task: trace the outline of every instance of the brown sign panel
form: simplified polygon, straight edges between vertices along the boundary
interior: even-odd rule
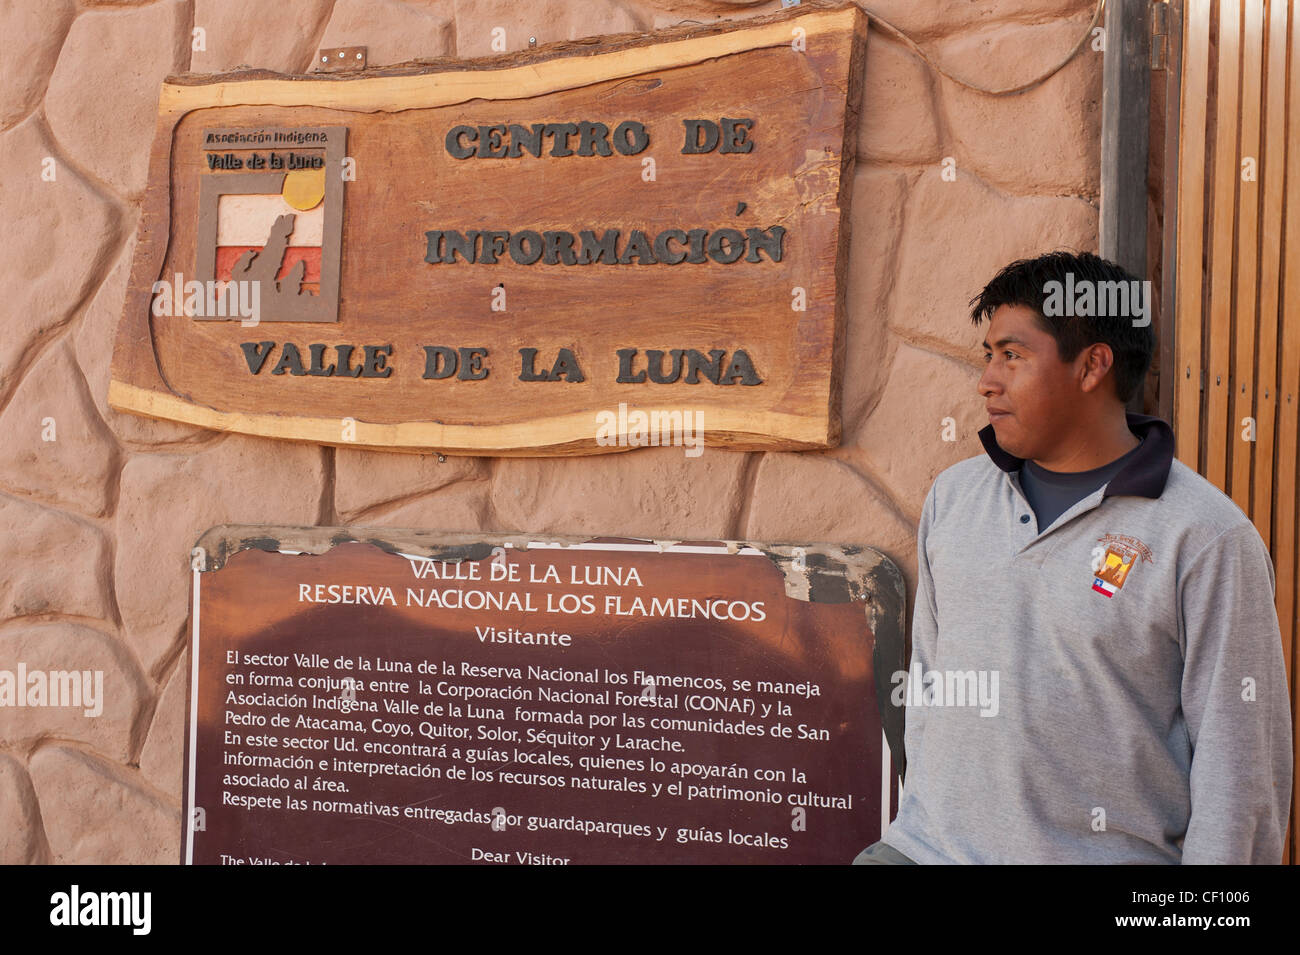
[[[205,534],[195,550],[183,861],[192,864],[385,863],[846,863],[879,836],[888,813],[891,775],[877,700],[881,671],[902,669],[902,576],[888,559],[869,549],[810,545],[453,535],[332,528],[218,527]]]
[[[739,449],[813,449],[837,445],[850,182],[867,19],[856,6],[817,3],[759,18],[572,43],[489,58],[293,77],[262,72],[171,77],[162,87],[142,228],[115,351],[109,401],[117,409],[224,430],[337,445],[502,455],[600,453],[638,446],[638,415],[696,413],[707,443]]]

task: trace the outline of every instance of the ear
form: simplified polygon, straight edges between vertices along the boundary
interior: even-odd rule
[[[1102,343],[1096,343],[1084,349],[1080,354],[1077,369],[1080,379],[1080,389],[1085,392],[1090,392],[1100,387],[1113,367],[1113,353],[1109,345]]]

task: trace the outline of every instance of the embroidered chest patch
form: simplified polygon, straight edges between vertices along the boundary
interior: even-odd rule
[[[1108,598],[1112,597],[1123,587],[1139,558],[1142,562],[1153,563],[1150,549],[1139,539],[1129,536],[1105,534],[1092,551],[1093,590]]]

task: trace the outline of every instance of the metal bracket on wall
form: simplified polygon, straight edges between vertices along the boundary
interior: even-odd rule
[[[349,46],[337,48],[324,48],[319,50],[316,59],[316,67],[318,72],[344,72],[365,70],[367,60],[367,46]]]

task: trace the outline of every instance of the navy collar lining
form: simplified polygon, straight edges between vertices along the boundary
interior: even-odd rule
[[[1125,412],[1129,430],[1142,439],[1132,458],[1107,485],[1103,497],[1130,495],[1159,498],[1166,484],[1174,455],[1174,435],[1168,423],[1158,417]],[[1003,472],[1018,472],[1025,461],[1009,453],[997,444],[991,423],[979,431],[979,437],[988,455]]]

